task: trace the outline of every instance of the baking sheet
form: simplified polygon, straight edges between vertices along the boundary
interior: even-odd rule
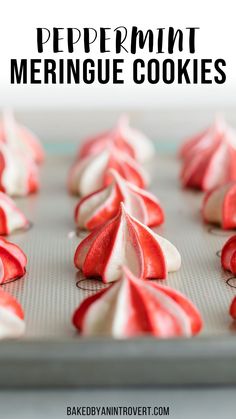
[[[70,322],[71,316],[75,307],[87,296],[103,286],[100,281],[86,280],[78,285],[86,290],[79,289],[76,284],[82,277],[75,269],[73,263],[73,256],[79,240],[76,234],[73,222],[73,213],[77,198],[70,197],[66,191],[66,182],[68,169],[73,157],[48,157],[41,174],[42,182],[40,194],[31,197],[17,200],[18,205],[26,214],[33,223],[33,227],[27,232],[13,234],[9,239],[19,244],[28,256],[27,276],[3,287],[19,299],[25,310],[27,328],[25,339],[32,338],[48,339],[72,337],[78,338]],[[148,164],[148,169],[151,175],[152,182],[150,188],[160,200],[165,210],[166,218],[165,225],[155,230],[176,245],[182,255],[182,267],[178,272],[169,274],[168,280],[161,282],[179,290],[185,294],[195,303],[202,313],[204,321],[204,328],[202,334],[208,336],[234,333],[233,326],[228,314],[229,303],[236,292],[236,280],[226,281],[233,275],[223,271],[220,266],[220,260],[218,252],[232,232],[223,232],[216,228],[211,228],[201,223],[200,212],[202,193],[181,190],[178,180],[179,162],[173,157],[158,157]]]
[[[79,241],[73,222],[73,212],[77,199],[68,195],[66,189],[67,172],[72,161],[72,156],[49,156],[41,172],[42,185],[40,194],[26,198],[17,199],[17,203],[33,223],[33,227],[27,232],[14,234],[8,238],[19,244],[28,256],[28,266],[26,276],[18,281],[5,285],[5,289],[17,297],[24,307],[27,327],[25,337],[18,341],[5,341],[0,344],[0,372],[5,378],[4,385],[61,385],[86,385],[139,384],[228,382],[236,382],[236,346],[235,327],[228,315],[229,304],[236,291],[236,283],[231,274],[223,271],[220,265],[219,251],[232,232],[223,232],[216,228],[201,224],[200,209],[203,196],[201,192],[183,191],[178,182],[179,163],[174,156],[158,156],[146,165],[152,180],[150,188],[160,200],[165,210],[166,218],[165,225],[155,230],[176,244],[182,256],[182,266],[179,272],[169,274],[168,280],[161,282],[179,290],[189,297],[197,306],[202,314],[204,322],[203,332],[197,338],[160,341],[149,338],[119,342],[112,339],[87,339],[79,337],[71,324],[71,316],[76,306],[86,297],[103,286],[100,281],[86,280],[79,283],[84,290],[77,287],[78,283],[84,277],[75,270],[73,263],[74,252]],[[213,371],[209,377],[209,370]]]

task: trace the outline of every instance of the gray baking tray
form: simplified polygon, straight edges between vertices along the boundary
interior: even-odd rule
[[[15,234],[8,238],[19,244],[28,256],[28,267],[26,277],[3,287],[19,299],[25,310],[27,328],[25,337],[17,341],[12,340],[0,342],[0,364],[1,386],[7,387],[44,386],[77,386],[187,384],[225,384],[236,383],[236,342],[235,327],[228,314],[229,303],[236,293],[236,281],[230,273],[221,270],[219,254],[223,244],[233,232],[223,232],[218,229],[202,224],[200,216],[202,193],[182,190],[178,181],[179,163],[174,156],[158,156],[147,164],[147,168],[151,175],[152,181],[150,188],[159,198],[165,210],[166,216],[165,225],[155,230],[174,243],[182,254],[182,266],[179,272],[170,274],[166,284],[181,291],[189,297],[201,311],[204,321],[204,329],[198,337],[190,339],[159,340],[150,338],[117,341],[112,339],[98,338],[81,338],[71,326],[71,317],[74,310],[84,298],[103,286],[101,282],[87,280],[77,283],[83,278],[75,269],[73,263],[74,252],[79,241],[73,222],[73,211],[77,199],[69,196],[66,190],[66,182],[68,169],[72,161],[72,156],[49,156],[41,172],[42,184],[40,194],[17,200],[19,206],[34,224],[28,232]]]

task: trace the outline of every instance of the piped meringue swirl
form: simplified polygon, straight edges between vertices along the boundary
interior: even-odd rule
[[[17,245],[12,243],[1,237],[0,238],[0,284],[6,283],[19,278],[25,274],[26,270],[27,258],[23,251]]]
[[[88,139],[83,143],[79,151],[78,156],[79,159],[101,152],[111,144],[115,145],[116,148],[128,154],[139,161],[142,162],[146,161],[152,157],[155,153],[153,144],[144,134],[139,131],[135,129],[130,127],[129,122],[127,115],[122,115],[118,121],[117,125],[111,130],[98,135]]]
[[[33,193],[37,191],[39,187],[39,177],[38,168],[32,159],[26,155],[21,152],[14,150],[7,144],[1,143],[0,146],[0,190],[11,196],[25,196],[29,194]]]
[[[132,274],[128,269],[124,267],[122,277],[119,281],[105,289],[85,299],[75,312],[72,320],[75,327],[79,330],[82,335],[89,336],[110,336],[116,338],[130,338],[139,336],[150,335],[160,338],[189,337],[200,332],[202,325],[202,320],[199,312],[192,302],[179,292],[166,286],[161,285],[152,281],[143,281]]]
[[[13,338],[17,338],[23,335],[25,331],[24,313],[22,308],[20,304],[16,299],[6,292],[0,287],[0,339]]]
[[[207,191],[222,185],[227,182],[236,180],[236,133],[222,120],[216,122],[214,125],[202,133],[186,143],[182,148],[180,153],[183,158],[183,162],[181,174],[181,182],[184,187],[200,189]]]
[[[27,229],[29,226],[29,222],[22,212],[17,207],[14,201],[1,191],[0,194],[0,235],[8,235],[16,230]]]
[[[181,147],[179,152],[179,156],[184,159],[189,156],[197,154],[205,150],[215,144],[222,139],[230,142],[232,146],[236,146],[236,134],[233,129],[229,126],[221,115],[217,115],[211,126],[210,126],[203,131],[186,140]]]
[[[127,212],[122,202],[120,210],[117,216],[96,229],[81,241],[75,252],[74,261],[76,267],[81,270],[86,277],[101,277],[104,283],[116,281],[122,276],[122,265],[127,266],[134,275],[144,279],[165,279],[168,272],[176,271],[180,268],[181,262],[181,258],[177,249],[169,241],[153,232],[151,229],[141,223]]]
[[[224,269],[229,271],[236,275],[236,235],[234,235],[226,242],[222,249],[221,256],[221,264],[223,268]]]
[[[108,185],[112,182],[112,178],[110,174],[110,169],[115,169],[123,178],[137,186],[143,188],[147,185],[148,177],[145,171],[141,168],[137,162],[125,153],[121,152],[114,147],[110,147],[102,151],[97,155],[92,155],[81,160],[77,160],[72,167],[69,174],[68,183],[68,188],[70,193],[84,196],[94,192],[103,187]]]
[[[80,200],[75,209],[75,222],[78,228],[92,230],[117,215],[120,209],[120,203],[123,202],[127,211],[145,225],[152,227],[160,225],[164,222],[164,213],[157,198],[152,194],[126,181],[120,176],[116,170],[111,170],[110,173],[112,180],[111,184],[93,193],[86,196]]]
[[[204,221],[208,223],[219,224],[223,230],[236,228],[236,181],[234,182],[230,182],[216,188],[208,192],[204,197],[202,213]]]
[[[0,123],[0,144],[1,142],[5,143],[11,147],[13,151],[16,151],[25,154],[29,158],[33,160],[38,164],[41,164],[44,160],[44,151],[42,146],[39,140],[34,133],[24,126],[17,123],[14,117],[13,113],[8,110],[3,113],[3,117]]]

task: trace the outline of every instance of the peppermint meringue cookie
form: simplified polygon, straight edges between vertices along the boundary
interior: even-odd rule
[[[181,180],[183,187],[199,189],[207,191],[224,184],[224,183],[236,180],[236,149],[233,145],[233,138],[231,142],[229,137],[227,140],[220,138],[210,146],[198,153],[190,152],[184,161],[181,173]]]
[[[13,297],[8,293],[4,291],[0,287],[0,339],[13,338],[17,338],[23,335],[25,331],[24,313],[22,308],[19,302]]]
[[[229,182],[210,191],[206,194],[204,199],[202,213],[204,221],[208,223],[212,223],[220,225],[222,229],[231,229],[236,228],[236,182]]]
[[[92,230],[117,215],[120,209],[120,203],[123,202],[127,211],[145,225],[152,227],[160,225],[164,222],[164,213],[157,198],[152,194],[128,182],[121,177],[116,170],[112,169],[111,168],[110,173],[112,180],[111,184],[93,193],[86,196],[80,200],[75,209],[75,222],[78,228]]]
[[[236,320],[236,296],[235,296],[232,301],[230,305],[229,312],[229,313],[233,320]]]
[[[125,153],[121,152],[114,147],[109,147],[108,149],[104,149],[101,153],[87,157],[81,160],[77,160],[70,170],[68,181],[68,188],[70,193],[84,196],[94,192],[103,187],[106,186],[112,182],[112,178],[109,172],[109,169],[114,169],[125,179],[137,186],[143,188],[147,185],[148,179],[146,172],[141,168],[137,162]]]
[[[115,131],[108,131],[91,138],[89,138],[85,141],[84,141],[77,154],[77,159],[79,160],[92,155],[95,155],[101,152],[105,149],[112,145],[113,146],[120,151],[125,153],[129,155],[133,158],[136,159],[135,151],[133,147],[126,141],[120,136],[118,131],[114,130]]]
[[[192,155],[200,153],[215,144],[221,139],[228,141],[227,138],[229,137],[230,143],[232,139],[234,139],[232,145],[235,143],[236,136],[235,132],[233,132],[232,128],[228,126],[222,116],[217,116],[214,121],[213,124],[206,129],[202,132],[185,141],[181,147],[179,153],[180,158],[184,159]]]
[[[127,153],[139,161],[142,162],[146,161],[152,157],[155,153],[154,147],[152,143],[144,134],[139,131],[135,129],[130,127],[128,117],[124,114],[118,121],[118,122],[114,129],[111,130],[93,137],[86,140],[80,149],[78,156],[79,158],[83,158],[100,152],[112,143],[120,150]]]
[[[191,301],[178,291],[151,281],[143,281],[137,278],[125,268],[121,279],[114,284],[103,290],[85,299],[75,312],[72,319],[74,326],[85,336],[110,336],[116,338],[130,338],[139,336],[150,335],[160,338],[189,337],[200,332],[202,325],[202,321],[200,313]]]
[[[19,151],[35,161],[37,164],[41,164],[44,160],[44,151],[41,144],[39,140],[34,133],[24,126],[17,123],[12,112],[6,111],[3,114],[3,118],[0,124],[0,143],[2,142],[10,145],[13,150]]]
[[[29,227],[29,222],[22,212],[18,209],[16,205],[12,199],[2,192],[0,192],[0,235],[8,235],[15,231],[15,230],[26,229]]]
[[[223,247],[221,254],[221,262],[222,268],[231,272],[235,275],[236,275],[236,235],[234,235],[227,241]]]
[[[38,168],[32,159],[18,151],[14,150],[7,144],[1,143],[0,146],[0,190],[6,193],[11,196],[25,196],[29,194],[33,193],[37,191],[39,187],[39,177]]]
[[[23,251],[17,245],[10,242],[0,237],[0,284],[10,282],[21,277],[25,274],[26,270],[27,258]]]
[[[133,274],[143,279],[165,279],[168,272],[173,272],[179,270],[181,263],[181,258],[177,249],[169,241],[153,232],[152,230],[141,223],[127,212],[122,202],[120,210],[117,216],[96,229],[81,241],[75,252],[74,261],[76,267],[81,270],[86,277],[101,277],[104,283],[112,282],[118,280],[122,275],[122,265],[127,266]]]

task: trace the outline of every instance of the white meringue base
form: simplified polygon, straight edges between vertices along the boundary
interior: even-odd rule
[[[0,307],[0,339],[11,338],[17,338],[23,335],[25,331],[25,322],[9,310],[3,307]]]

